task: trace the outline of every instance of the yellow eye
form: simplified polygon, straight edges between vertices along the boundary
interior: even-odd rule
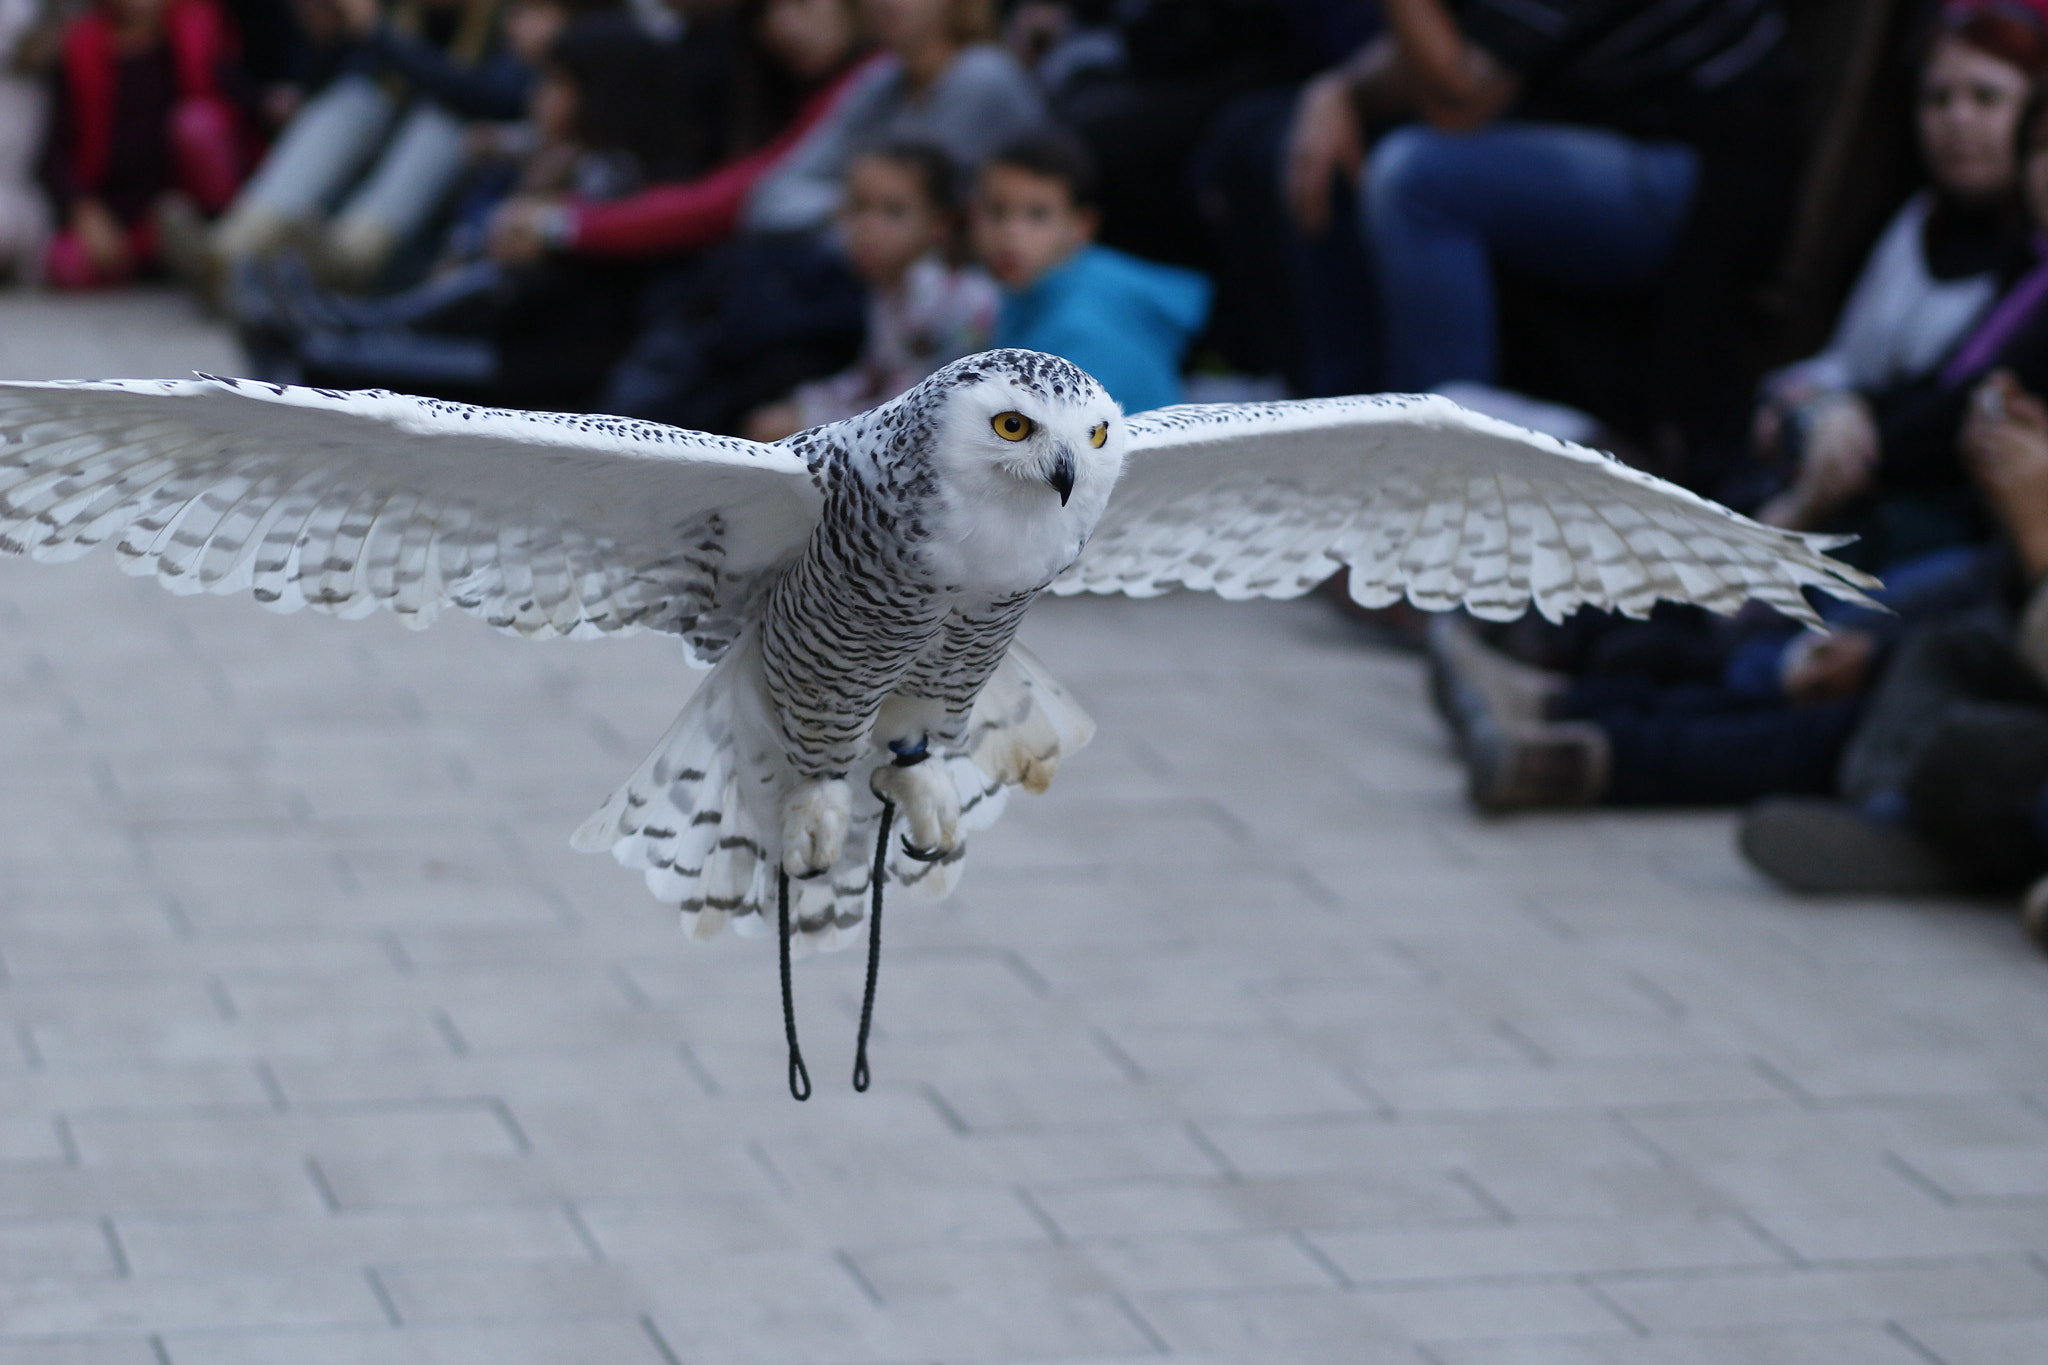
[[[992,427],[996,434],[1006,441],[1015,442],[1023,440],[1031,434],[1035,428],[1035,423],[1031,419],[1016,411],[1009,411],[995,415],[991,422]]]
[[[1099,449],[1105,445],[1108,433],[1108,424],[1106,421],[1099,424],[1090,431],[1089,438],[1091,446]]]

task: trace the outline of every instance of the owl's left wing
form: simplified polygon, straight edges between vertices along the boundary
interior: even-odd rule
[[[1802,589],[1812,587],[1854,602],[1878,581],[1824,554],[1840,541],[1770,528],[1597,452],[1488,418],[1434,395],[1385,395],[1250,404],[1173,406],[1128,419],[1126,468],[1092,541],[1051,591],[1153,595],[1178,586],[1209,590],[1228,598],[1298,596],[1348,565],[1350,594],[1365,606],[1387,606],[1403,596],[1426,610],[1464,607],[1486,619],[1512,619],[1532,605],[1553,622],[1588,604],[1640,617],[1659,600],[1692,602],[1726,614],[1752,598],[1817,625]]]

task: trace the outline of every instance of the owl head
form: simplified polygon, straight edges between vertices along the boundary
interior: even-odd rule
[[[940,369],[908,397],[926,401],[932,414],[932,460],[945,507],[939,538],[953,542],[960,553],[959,581],[1000,588],[1036,587],[1072,561],[1098,522],[1121,470],[1125,441],[1122,410],[1095,379],[1065,359],[1033,351],[1006,349],[970,356]]]

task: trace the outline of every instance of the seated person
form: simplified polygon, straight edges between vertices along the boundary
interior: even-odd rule
[[[1455,381],[1498,383],[1495,265],[1577,293],[1654,293],[1657,313],[1647,350],[1649,420],[1680,435],[1716,426],[1739,378],[1730,369],[1740,283],[1759,266],[1788,200],[1795,152],[1796,93],[1777,0],[1544,0],[1469,0],[1453,9],[1443,0],[1384,0],[1387,35],[1304,88],[1290,137],[1284,185],[1298,231],[1320,237],[1330,222],[1333,190],[1356,180],[1364,248],[1383,332],[1383,387],[1417,392]],[[1369,131],[1406,119],[1369,146]]]
[[[1745,814],[1739,844],[1752,863],[1784,884],[1807,891],[1900,893],[1951,890],[2010,893],[2048,875],[2048,407],[2002,371],[1978,386],[1964,440],[1971,472],[1997,514],[2009,554],[2012,593],[1992,608],[1930,624],[1909,637],[1873,695],[1841,765],[1840,800],[1766,801]],[[2028,926],[2048,947],[2048,882],[2025,899]]]
[[[539,224],[543,241],[559,250],[610,258],[697,253],[675,264],[650,295],[648,324],[599,400],[608,411],[707,430],[735,431],[762,402],[847,365],[858,347],[863,318],[862,287],[828,236],[850,159],[862,150],[898,139],[933,143],[964,167],[971,167],[1003,140],[1043,122],[1043,102],[1014,57],[990,42],[989,6],[982,0],[860,0],[851,14],[833,0],[770,0],[762,22],[784,44],[840,33],[851,39],[855,20],[865,25],[884,51],[819,94],[776,143],[693,184],[665,187],[596,212],[574,204]]]
[[[979,259],[1005,291],[995,345],[1036,350],[1062,356],[1092,374],[1129,413],[1182,402],[1180,360],[1206,319],[1212,289],[1196,272],[1143,261],[1093,242],[1098,221],[1093,169],[1083,148],[1067,136],[1048,133],[1024,138],[1000,150],[981,167],[971,209],[974,245]]]
[[[535,61],[574,11],[616,7],[616,0],[513,0],[500,24],[499,0],[409,0],[386,14],[375,0],[334,0],[350,46],[343,74],[300,111],[209,243],[218,272],[317,229],[322,264],[335,279],[361,284],[374,280],[397,249],[425,228],[464,170],[464,121],[517,119],[526,104]]]
[[[890,143],[856,157],[850,169],[839,219],[841,245],[850,266],[868,287],[867,333],[858,362],[839,374],[801,386],[788,399],[754,411],[742,431],[753,440],[774,441],[808,428],[852,416],[903,393],[948,361],[985,349],[993,331],[999,302],[994,284],[977,268],[960,266],[948,258],[959,236],[954,165],[942,150],[926,144]]]
[[[44,68],[52,54],[44,0],[0,0],[0,282],[39,278],[50,229],[48,205],[36,175],[36,160],[41,149],[48,102]]]
[[[692,183],[662,186],[604,207],[527,202],[509,207],[499,225],[499,255],[508,259],[549,250],[618,259],[672,257],[717,243],[734,234],[816,234],[829,227],[852,155],[891,140],[927,141],[945,150],[959,166],[972,167],[1003,141],[1044,122],[1043,103],[1028,77],[1008,53],[991,43],[988,7],[982,0],[762,0],[752,12],[761,39],[807,87],[808,99],[773,141]],[[863,28],[882,46],[878,57],[855,65]]]
[[[2036,221],[2048,224],[2048,149],[2048,119],[2010,107],[2025,89],[2025,63],[2048,55],[2040,29],[2007,13],[1971,10],[1939,27],[1923,72],[1919,109],[1923,142],[1940,184],[1976,187],[1979,207],[1920,217],[1921,233],[1887,238],[1840,333],[1851,342],[1785,377],[1780,439],[1808,442],[1799,480],[1763,512],[1781,524],[1857,532],[1863,539],[1839,552],[1884,576],[1897,617],[1859,621],[1829,637],[1803,636],[1782,620],[1747,620],[1733,627],[1700,614],[1664,611],[1649,625],[1588,614],[1544,641],[1526,626],[1515,635],[1568,665],[1562,676],[1526,677],[1482,647],[1474,630],[1448,622],[1436,628],[1437,672],[1481,721],[1461,727],[1475,801],[1493,806],[1601,800],[1621,803],[1743,801],[1774,793],[1829,793],[1868,681],[1882,669],[1903,622],[1934,617],[1996,597],[1996,574],[1983,547],[1994,529],[1957,452],[1970,383],[1998,362],[2032,373],[2048,368],[2048,268],[1987,308],[2021,234],[2009,222],[2003,187],[2024,164]],[[1975,273],[1942,287],[1920,263],[1936,246]],[[1927,352],[1924,333],[1931,328],[1946,336],[1940,351]],[[1840,388],[1852,373],[1873,377],[1866,390]],[[2011,130],[2015,147],[2003,153],[1993,136]]]
[[[224,13],[213,0],[102,0],[65,28],[53,117],[42,169],[60,226],[46,257],[46,277],[55,287],[75,289],[123,283],[160,263],[159,227],[178,212],[218,213],[232,199],[252,159],[249,112],[254,93],[235,60],[235,44]]]
[[[1862,538],[1844,551],[1851,561],[1869,565],[1903,560],[1948,545],[1986,538],[1993,529],[1957,450],[1973,387],[1994,369],[2010,369],[2030,390],[2048,388],[2048,100],[2037,96],[2019,122],[2018,157],[2030,232],[2019,278],[1951,346],[1936,368],[1877,387],[1827,395],[1814,404],[1800,432],[1805,442],[1792,486],[1760,510],[1763,520],[1793,529],[1843,531]]]
[[[1970,6],[1943,10],[1919,64],[1914,127],[1929,183],[1901,207],[1870,252],[1824,350],[1767,376],[1756,418],[1756,446],[1769,457],[1799,445],[1811,456],[1815,429],[1834,399],[1912,381],[1933,371],[1995,299],[2009,270],[2024,260],[2025,220],[2018,189],[2018,131],[2033,79],[2048,67],[2048,22],[2027,8]],[[1770,515],[1783,524],[1803,518],[1802,510],[1782,501]]]
[[[237,270],[234,301],[251,353],[267,358],[270,378],[298,377],[340,388],[374,384],[533,406],[581,406],[630,336],[639,272],[627,266],[566,260],[511,267],[490,259],[452,259],[445,270],[417,288],[381,298],[360,299],[319,289],[298,259],[286,252],[270,263],[247,262]],[[634,190],[681,155],[674,125],[643,116],[661,97],[670,70],[665,47],[619,16],[599,14],[576,20],[550,45],[530,102],[535,145],[520,169],[522,189],[554,195],[576,192],[592,201]]]

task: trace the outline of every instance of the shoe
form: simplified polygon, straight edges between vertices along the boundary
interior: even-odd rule
[[[1762,800],[1745,811],[1738,828],[1738,848],[1752,865],[1791,889],[1808,892],[1895,895],[1928,894],[1958,889],[1958,880],[1940,857],[1909,829],[1869,818],[1848,803],[1822,798],[1781,797]]]
[[[1455,612],[1436,615],[1430,621],[1426,639],[1430,670],[1430,691],[1433,704],[1461,740],[1476,723],[1486,719],[1503,732],[1545,723],[1552,703],[1569,685],[1568,677],[1524,664],[1486,644],[1468,617]]]
[[[1608,786],[1611,752],[1605,732],[1592,722],[1543,721],[1503,727],[1484,715],[1472,719],[1463,736],[1468,798],[1480,809],[1495,813],[1519,809],[1591,806],[1600,802]]]
[[[224,283],[223,260],[212,249],[210,227],[192,200],[182,194],[174,193],[165,197],[157,209],[156,218],[158,249],[162,262],[174,279],[191,289],[209,313],[219,313]]]
[[[2033,940],[2044,952],[2048,952],[2048,876],[2038,880],[2030,887],[2022,901],[2020,916],[2022,926]]]
[[[351,291],[366,288],[381,272],[398,245],[396,234],[381,222],[365,217],[340,218],[331,224],[315,256],[315,263],[325,283],[334,288]]]

